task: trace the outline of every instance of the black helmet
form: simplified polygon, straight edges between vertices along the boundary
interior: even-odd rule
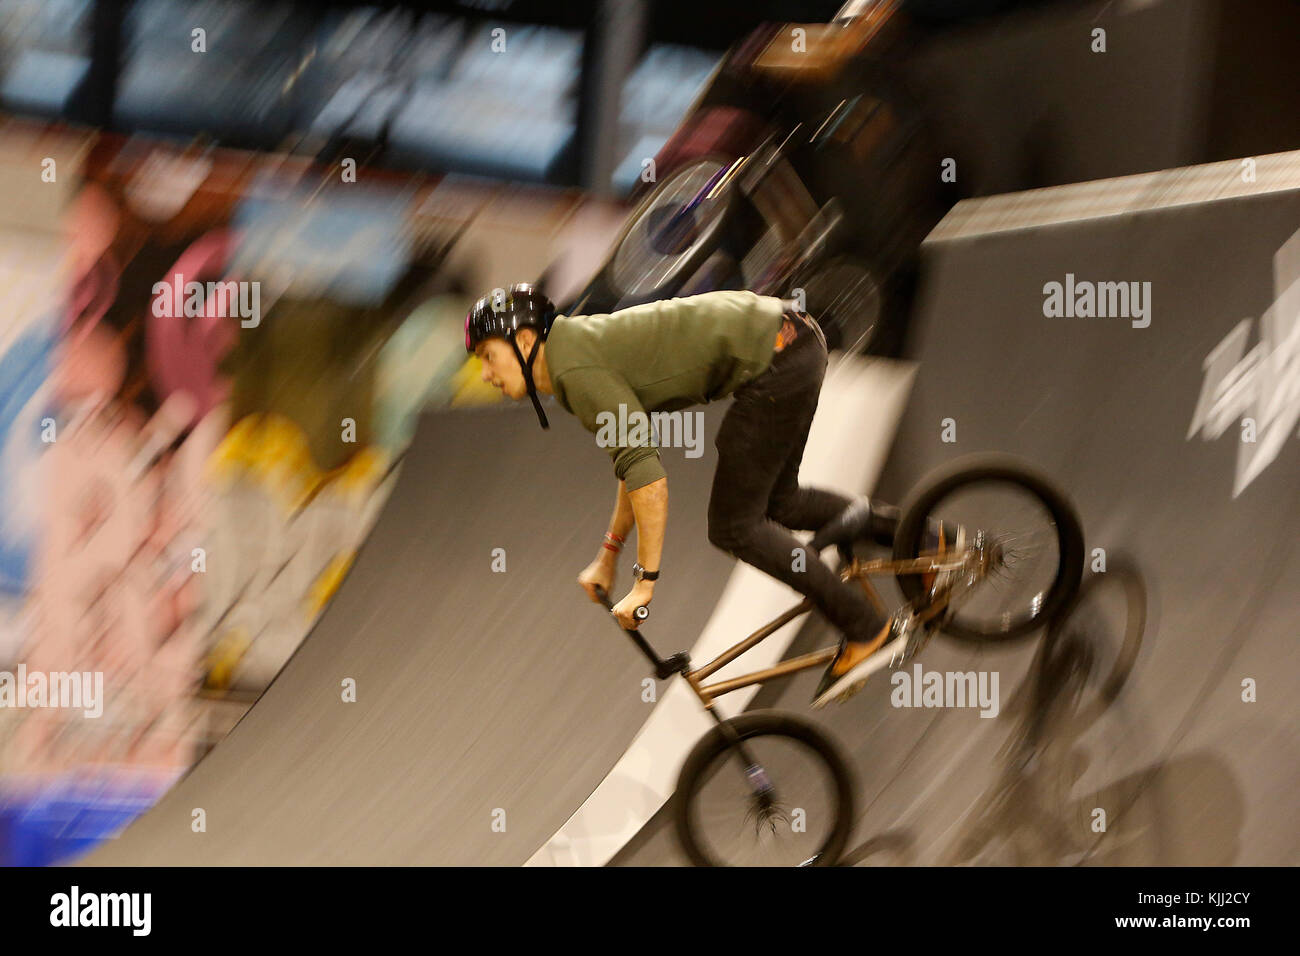
[[[538,397],[532,374],[532,366],[538,351],[538,342],[546,340],[556,313],[555,305],[544,295],[529,284],[519,282],[508,289],[499,289],[477,301],[467,314],[465,325],[465,346],[471,354],[479,343],[490,337],[501,337],[510,342],[520,363],[528,392],[543,428],[550,428]],[[539,336],[526,360],[523,356],[514,336],[522,328],[533,328]]]

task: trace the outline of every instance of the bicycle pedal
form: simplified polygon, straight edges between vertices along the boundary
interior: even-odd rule
[[[904,664],[921,651],[928,642],[931,636],[932,627],[918,621],[913,617],[909,617],[899,629],[905,631],[904,645],[901,649],[891,654],[890,667],[896,668]]]
[[[919,647],[907,646],[895,654],[891,659],[890,664],[891,669],[897,669],[908,663],[919,651]]]
[[[816,710],[824,709],[829,704],[842,704],[854,696],[864,687],[867,682],[868,678],[864,678],[832,697],[813,702],[812,707]]]
[[[858,693],[868,683],[865,677],[851,686],[835,698],[835,703],[844,703]]]

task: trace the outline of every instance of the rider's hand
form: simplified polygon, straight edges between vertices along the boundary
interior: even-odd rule
[[[613,613],[622,627],[627,630],[635,629],[639,623],[634,615],[636,609],[641,606],[649,604],[653,596],[654,582],[648,581],[638,581],[627,595],[613,607]]]
[[[589,566],[582,571],[577,580],[579,585],[587,594],[593,603],[602,603],[596,589],[601,587],[607,595],[612,591],[615,578],[616,560],[607,560],[602,556],[593,561]]]

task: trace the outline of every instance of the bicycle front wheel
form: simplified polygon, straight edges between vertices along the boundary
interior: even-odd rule
[[[832,866],[839,860],[849,837],[853,818],[852,773],[836,745],[815,726],[788,715],[761,712],[740,716],[710,731],[694,748],[681,770],[672,812],[678,838],[688,858],[697,866]]]

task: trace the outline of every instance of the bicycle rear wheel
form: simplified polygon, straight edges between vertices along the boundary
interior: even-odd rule
[[[927,479],[904,510],[894,540],[894,560],[909,560],[922,554],[927,530],[936,521],[964,526],[968,536],[983,531],[991,561],[987,574],[970,588],[956,592],[941,629],[954,637],[978,641],[998,641],[1024,635],[1050,622],[1077,594],[1081,581],[1084,545],[1081,525],[1071,501],[1052,481],[1009,456],[981,455],[959,459]],[[927,587],[919,574],[903,574],[896,577],[906,599],[923,606]]]
[[[837,746],[815,726],[785,714],[760,712],[741,716],[713,729],[699,741],[681,768],[672,814],[678,838],[690,861],[698,866],[834,866],[847,843],[853,820],[853,777]],[[747,759],[736,748],[736,737],[742,742]]]

